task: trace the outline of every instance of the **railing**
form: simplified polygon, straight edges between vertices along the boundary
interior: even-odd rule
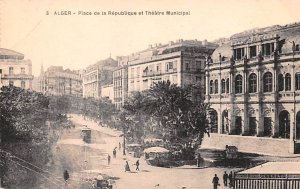
[[[234,182],[234,189],[299,189],[300,187],[300,174],[244,174],[240,173],[235,175]]]
[[[4,74],[3,73],[2,78],[7,79],[33,79],[33,75],[25,74]]]

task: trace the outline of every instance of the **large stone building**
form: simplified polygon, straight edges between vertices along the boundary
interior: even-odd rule
[[[216,44],[210,43],[205,40],[201,42],[196,40],[184,40],[180,39],[175,42],[170,42],[164,45],[158,44],[149,47],[148,49],[135,53],[128,57],[128,92],[129,94],[135,91],[142,91],[150,88],[155,83],[162,81],[169,81],[179,86],[192,85],[202,88],[193,95],[194,101],[200,98],[202,92],[204,97],[205,77],[204,71],[205,63],[205,57],[210,56],[217,46]]]
[[[62,66],[50,66],[45,72],[41,71],[40,80],[41,78],[40,82],[41,92],[47,95],[55,95],[60,96],[64,95],[73,96],[79,97],[82,96],[82,71],[77,70],[73,71],[69,69],[65,69],[64,70]]]
[[[128,57],[126,56],[122,56],[124,57],[118,57],[117,59],[118,63],[118,67],[114,69],[113,74],[113,86],[114,98],[114,102],[116,109],[120,110],[124,104],[126,99],[128,96]]]
[[[32,87],[32,82],[33,78],[32,71],[32,64],[30,60],[26,60],[24,59],[24,55],[15,51],[7,49],[1,48],[0,49],[0,87],[3,86],[13,85],[17,87],[20,87],[26,89],[31,89]]]
[[[101,95],[102,97],[101,90],[102,86],[108,85],[113,83],[113,70],[118,66],[117,61],[111,58],[110,58],[103,60],[99,61],[95,64],[91,65],[87,67],[83,74],[83,97],[88,98],[86,97],[101,98]]]
[[[233,35],[230,39],[215,50],[211,58],[208,58],[206,65],[206,101],[212,106],[209,112],[210,128],[212,133],[210,139],[203,142],[203,146],[210,146],[222,148],[226,145],[235,145],[242,151],[256,152],[270,154],[285,154],[293,153],[297,150],[300,139],[300,53],[299,49],[300,37],[300,25],[299,23],[282,26],[278,25],[244,32]]]

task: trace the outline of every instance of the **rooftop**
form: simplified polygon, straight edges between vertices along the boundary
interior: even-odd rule
[[[0,48],[0,59],[24,59],[24,55],[21,53],[17,52],[13,50],[2,48]]]
[[[246,170],[239,173],[246,174],[300,174],[300,162],[270,162],[263,164]]]
[[[262,41],[271,39],[278,38],[282,45],[281,54],[292,53],[292,47],[293,43],[300,45],[300,23],[292,23],[294,24],[289,24],[281,26],[277,25],[261,28],[257,28],[232,35],[229,40],[223,40],[221,45],[215,50],[212,56],[213,62],[219,62],[219,54],[221,54],[225,59],[229,59],[233,54],[232,50],[232,46],[246,45],[254,43],[258,43]]]

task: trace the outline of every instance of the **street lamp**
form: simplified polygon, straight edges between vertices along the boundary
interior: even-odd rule
[[[127,123],[124,123],[123,126],[123,155],[126,155],[125,146],[125,140],[126,142],[125,137],[125,124]]]

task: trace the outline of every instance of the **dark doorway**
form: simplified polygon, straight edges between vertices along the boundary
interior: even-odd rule
[[[228,110],[224,110],[222,114],[222,133],[223,133],[227,134],[229,131],[229,123],[228,114]]]
[[[240,135],[242,132],[242,121],[241,116],[236,116],[235,123],[235,131],[236,135]]]
[[[296,136],[295,136],[297,140],[300,140],[300,112],[298,112],[296,116]]]
[[[290,138],[290,115],[288,111],[284,110],[280,112],[279,117],[279,137],[284,138]]]
[[[264,132],[263,136],[271,137],[270,136],[272,135],[272,122],[270,117],[264,117],[264,130],[263,134]]]
[[[249,135],[253,136],[257,135],[257,126],[256,117],[249,117]]]
[[[218,115],[216,110],[212,109],[209,111],[209,118],[210,132],[213,133],[218,133]]]

